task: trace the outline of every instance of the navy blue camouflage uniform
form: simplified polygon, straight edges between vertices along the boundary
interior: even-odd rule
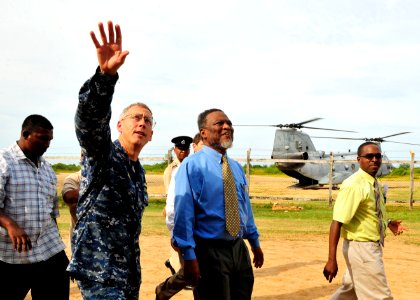
[[[118,79],[118,75],[113,76],[101,74],[98,69],[93,77],[86,81],[79,93],[79,103],[75,117],[76,134],[84,154],[80,195],[77,211],[77,221],[72,241],[73,248],[71,261],[68,268],[72,278],[76,279],[81,287],[89,287],[85,294],[97,292],[95,285],[109,287],[113,290],[123,291],[124,295],[121,299],[138,299],[141,281],[139,235],[141,231],[141,220],[143,212],[148,203],[148,197],[144,170],[139,162],[131,161],[118,140],[112,142],[109,124],[111,117],[111,103],[115,85]],[[116,299],[114,295],[108,294],[103,299]]]

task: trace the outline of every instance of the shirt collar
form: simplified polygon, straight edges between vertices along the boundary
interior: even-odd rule
[[[219,163],[222,163],[222,157],[223,155],[219,152],[205,145],[204,145],[201,151],[203,151],[212,158]],[[227,152],[226,155],[225,153],[226,157],[227,157]]]
[[[26,157],[26,156],[22,150],[19,146],[17,142],[10,147],[11,152],[14,154],[17,159],[21,160],[30,159]],[[38,161],[40,167],[41,166],[46,162],[44,158],[41,156],[42,157],[38,157]]]
[[[358,172],[359,172],[361,176],[373,186],[375,181],[376,178],[377,180],[377,178],[372,176],[360,168],[359,168]]]

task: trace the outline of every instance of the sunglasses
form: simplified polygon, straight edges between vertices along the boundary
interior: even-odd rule
[[[369,154],[358,156],[361,157],[365,158],[369,160],[373,160],[373,158],[376,158],[378,160],[383,158],[383,155],[380,153],[369,153]]]

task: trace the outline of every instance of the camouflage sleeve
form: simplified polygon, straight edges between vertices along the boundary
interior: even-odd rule
[[[118,75],[112,76],[101,74],[98,68],[93,76],[84,83],[79,92],[79,102],[75,117],[75,128],[77,137],[81,146],[85,151],[86,155],[91,158],[100,159],[102,155],[107,155],[109,151],[112,142],[109,122],[111,118],[111,103],[115,85],[118,79]]]
[[[4,201],[6,194],[6,185],[8,181],[9,174],[8,165],[6,159],[4,159],[4,152],[0,154],[0,212],[4,207]]]

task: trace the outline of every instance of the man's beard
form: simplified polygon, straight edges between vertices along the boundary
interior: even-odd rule
[[[216,149],[221,149],[225,150],[232,147],[233,143],[233,141],[234,140],[230,139],[226,141],[219,143],[221,142],[215,142],[211,143],[211,147],[215,148]]]
[[[230,140],[222,142],[221,144],[220,142],[220,147],[226,149],[230,148],[232,147],[233,141],[231,138]]]

